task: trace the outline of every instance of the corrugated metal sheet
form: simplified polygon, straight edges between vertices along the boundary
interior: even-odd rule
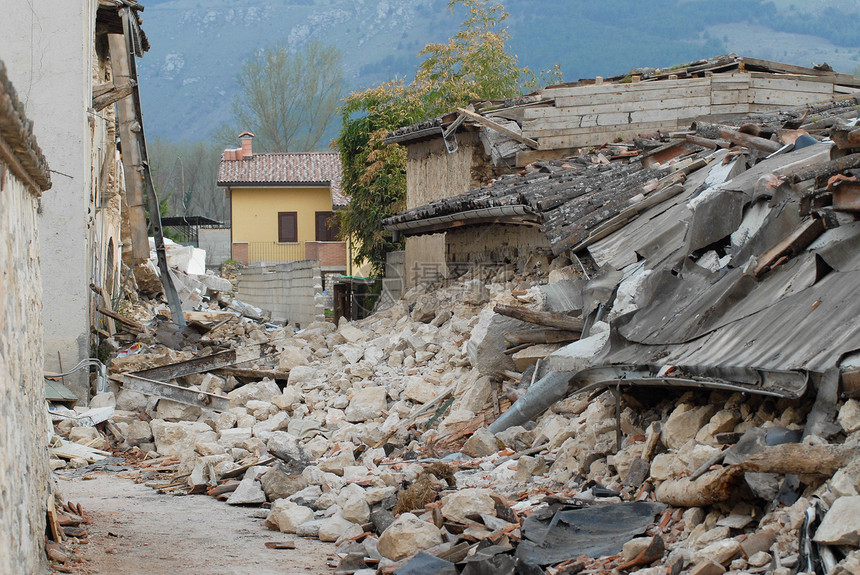
[[[806,370],[817,374],[838,365],[843,356],[860,348],[860,298],[856,297],[860,278],[860,223],[827,231],[799,254],[758,278],[751,274],[757,257],[795,230],[805,218],[799,214],[799,202],[782,188],[769,203],[770,212],[761,227],[742,245],[729,264],[713,272],[697,266],[688,256],[689,243],[682,232],[687,226],[672,223],[684,220],[683,198],[690,198],[692,190],[650,211],[636,221],[589,248],[598,263],[619,267],[628,264],[641,249],[664,235],[661,248],[646,254],[645,266],[654,270],[640,292],[639,310],[613,323],[612,346],[598,362],[604,365],[665,365],[688,366],[698,373],[712,369],[749,368],[780,371]],[[800,164],[807,165],[828,160],[827,145],[768,159],[740,177],[721,186],[717,193],[742,193],[749,200],[774,191],[762,187],[761,177]],[[709,225],[708,210],[719,209],[719,202],[698,202],[699,218],[686,218],[699,226]],[[733,247],[726,242],[724,248],[730,256]],[[722,226],[720,235],[735,231]]]

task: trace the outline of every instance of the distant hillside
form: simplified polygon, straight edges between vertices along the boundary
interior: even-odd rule
[[[142,96],[148,135],[174,141],[209,138],[213,130],[229,119],[230,105],[236,90],[235,78],[243,62],[255,48],[277,43],[295,47],[314,37],[336,44],[343,53],[349,89],[374,85],[397,76],[412,76],[419,52],[427,42],[445,41],[456,29],[462,15],[447,12],[447,0],[247,0],[144,0],[143,26],[153,47],[139,63]],[[522,63],[537,71],[559,62],[567,80],[624,73],[635,67],[667,66],[728,52],[804,65],[826,61],[838,71],[851,72],[860,65],[860,27],[844,25],[860,16],[860,3],[855,0],[720,0],[618,0],[594,3],[581,0],[509,0],[504,3],[510,14],[511,47]]]

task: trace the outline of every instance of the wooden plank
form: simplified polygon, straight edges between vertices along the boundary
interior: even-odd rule
[[[65,459],[70,459],[74,457],[79,457],[91,463],[104,459],[112,454],[109,452],[96,449],[77,443],[60,439],[60,445],[56,447],[52,447],[53,452],[57,457]]]
[[[656,122],[689,119],[710,113],[710,102],[706,105],[674,110],[649,110],[630,113],[630,123]]]
[[[774,72],[778,72],[792,74],[817,76],[823,80],[844,85],[860,87],[860,79],[854,77],[848,74],[835,73],[831,71],[818,70],[787,64],[768,61],[754,58],[745,57],[741,59],[748,66],[765,68]]]
[[[713,105],[729,104],[748,103],[748,92],[746,89],[742,90],[737,90],[734,89],[730,90],[721,90],[712,92],[710,102]]]
[[[494,121],[479,114],[463,108],[456,108],[459,113],[477,122],[482,125],[512,138],[532,148],[538,148],[538,143],[530,138],[525,137],[521,134],[506,127],[501,125]]]
[[[577,118],[612,113],[627,113],[652,110],[681,110],[693,107],[707,106],[711,104],[711,98],[710,94],[686,98],[657,99],[640,102],[624,102],[596,105],[579,106],[561,109],[559,114],[524,120],[525,125],[546,125],[550,126],[575,122]]]
[[[145,208],[145,197],[143,181],[138,170],[141,164],[140,152],[136,145],[137,139],[132,131],[137,124],[134,100],[131,96],[116,102],[117,120],[121,141],[129,144],[123,147],[122,161],[126,188],[127,203],[132,243],[132,253],[135,261],[142,261],[148,259],[150,254]],[[125,37],[119,34],[108,34],[112,75],[113,81],[123,83],[132,81]]]
[[[211,409],[218,412],[226,411],[230,406],[228,397],[190,389],[171,384],[153,380],[130,374],[124,374],[123,379],[124,387],[144,394],[174,401],[188,405]]]
[[[804,80],[799,77],[775,77],[773,76],[761,77],[754,76],[750,81],[750,88],[756,88],[791,91],[794,92],[812,92],[826,94],[832,94],[833,90],[833,83],[816,81],[811,76]]]
[[[550,160],[563,159],[575,154],[577,148],[565,148],[554,150],[535,150],[519,151],[516,156],[516,167],[523,167],[536,161],[545,160]]]
[[[583,318],[578,318],[558,313],[537,311],[522,307],[502,305],[500,304],[495,306],[493,311],[498,314],[518,319],[526,322],[573,332],[581,332],[584,324]]]
[[[135,373],[134,375],[152,380],[167,381],[179,377],[196,373],[200,373],[256,359],[261,356],[261,345],[253,345],[229,350],[206,356],[157,367]]]
[[[860,93],[860,88],[853,87],[849,87],[834,85],[833,90],[834,94],[842,94],[855,95]]]
[[[749,102],[752,104],[771,105],[794,106],[817,103],[832,99],[832,92],[829,94],[823,94],[811,92],[802,92],[757,88],[751,87],[749,91]]]
[[[711,77],[711,84],[713,88],[716,85],[740,83],[748,83],[752,76],[750,72],[735,72],[731,73],[716,74]]]
[[[712,78],[694,78],[690,79],[665,80],[638,82],[580,86],[571,87],[549,88],[543,90],[544,97],[555,98],[577,96],[587,96],[610,93],[619,91],[628,92],[659,90],[666,90],[678,87],[688,87],[709,86]]]
[[[596,98],[556,99],[556,107],[534,108],[525,111],[524,121],[546,118],[566,117],[591,113],[638,110],[644,108],[677,107],[685,105],[686,100],[700,98],[705,99],[710,97],[711,90],[704,88],[693,90],[686,90],[682,93],[649,92],[628,94],[611,94]]]
[[[146,331],[146,328],[141,324],[109,309],[103,306],[97,306],[97,310],[104,315],[128,326],[140,332]]]
[[[65,538],[64,533],[59,523],[57,513],[56,503],[54,494],[52,493],[48,495],[47,502],[47,520],[53,541],[58,542],[62,542]]]
[[[660,128],[665,126],[668,122],[645,122],[632,125],[626,123],[618,125],[600,126],[593,124],[585,126],[573,127],[566,127],[553,129],[529,131],[529,133],[539,133],[543,135],[582,135],[587,134],[612,132],[621,129],[635,128],[639,131]]]
[[[644,133],[658,130],[672,130],[682,126],[687,127],[688,121],[673,120],[664,122],[653,122],[608,126],[598,126],[541,132],[536,135],[542,150],[569,147],[577,147],[610,141],[619,136],[623,139]]]
[[[604,129],[595,129],[571,133],[563,135],[542,137],[539,139],[540,147],[545,150],[567,147],[578,147],[604,144],[617,138],[625,139],[646,132],[662,129],[666,130],[678,128],[680,122],[675,121],[657,124],[635,125],[623,128],[617,126]]]
[[[625,104],[629,107],[637,104],[642,105],[652,102],[664,101],[689,98],[708,97],[711,91],[707,86],[679,89],[678,88],[666,91],[655,91],[651,90],[636,92],[622,92],[603,94],[589,97],[581,96],[560,98],[556,99],[556,109],[563,109],[595,105],[608,105]],[[537,117],[534,113],[540,109],[532,109],[524,112],[524,118]]]
[[[744,102],[736,104],[727,104],[723,105],[711,104],[710,115],[725,114],[746,114],[751,111],[749,103]]]

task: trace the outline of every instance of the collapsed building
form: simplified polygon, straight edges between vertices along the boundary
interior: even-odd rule
[[[54,411],[59,441],[50,464],[57,469],[106,466],[117,451],[138,470],[138,479],[167,494],[205,493],[233,505],[264,506],[268,529],[337,543],[339,573],[604,573],[614,570],[644,573],[851,573],[860,570],[857,435],[860,429],[854,313],[858,149],[856,80],[824,70],[770,67],[765,79],[746,69],[761,63],[730,56],[665,72],[653,70],[584,86],[625,99],[635,85],[716,78],[723,69],[783,88],[751,87],[745,103],[708,95],[708,106],[738,105],[735,113],[683,112],[616,138],[612,129],[598,130],[599,141],[552,151],[525,134],[526,109],[559,108],[544,99],[485,104],[396,133],[428,151],[410,156],[417,175],[432,164],[458,166],[445,176],[451,187],[423,190],[407,210],[383,222],[387,229],[412,238],[430,237],[422,246],[439,273],[414,277],[400,299],[363,321],[313,322],[300,329],[266,322],[265,314],[231,298],[224,286],[213,286],[186,316],[193,331],[170,329],[161,318],[167,305],[145,298],[130,306],[116,328],[136,341],[109,364],[109,391],[96,396],[87,410]],[[792,92],[779,82],[824,85],[779,97],[765,110],[750,102],[768,90]],[[67,526],[81,518],[81,509],[64,502],[58,510]],[[423,261],[407,248],[407,265]]]

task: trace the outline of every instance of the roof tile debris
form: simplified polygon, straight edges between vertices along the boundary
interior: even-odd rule
[[[234,187],[256,185],[266,186],[281,185],[330,184],[333,206],[341,207],[348,204],[348,200],[340,188],[341,172],[341,164],[339,154],[330,152],[308,152],[304,153],[255,153],[248,158],[236,160],[227,160],[222,157],[219,167],[217,185]]]
[[[40,188],[33,193],[39,193],[52,187],[50,171],[46,160],[39,146],[33,133],[33,122],[27,119],[24,110],[23,104],[19,102],[16,92],[8,78],[5,65],[0,60],[0,137],[13,151],[17,160],[23,168],[24,173],[17,175],[23,179],[30,179]],[[11,163],[11,169],[17,170],[15,163]]]

